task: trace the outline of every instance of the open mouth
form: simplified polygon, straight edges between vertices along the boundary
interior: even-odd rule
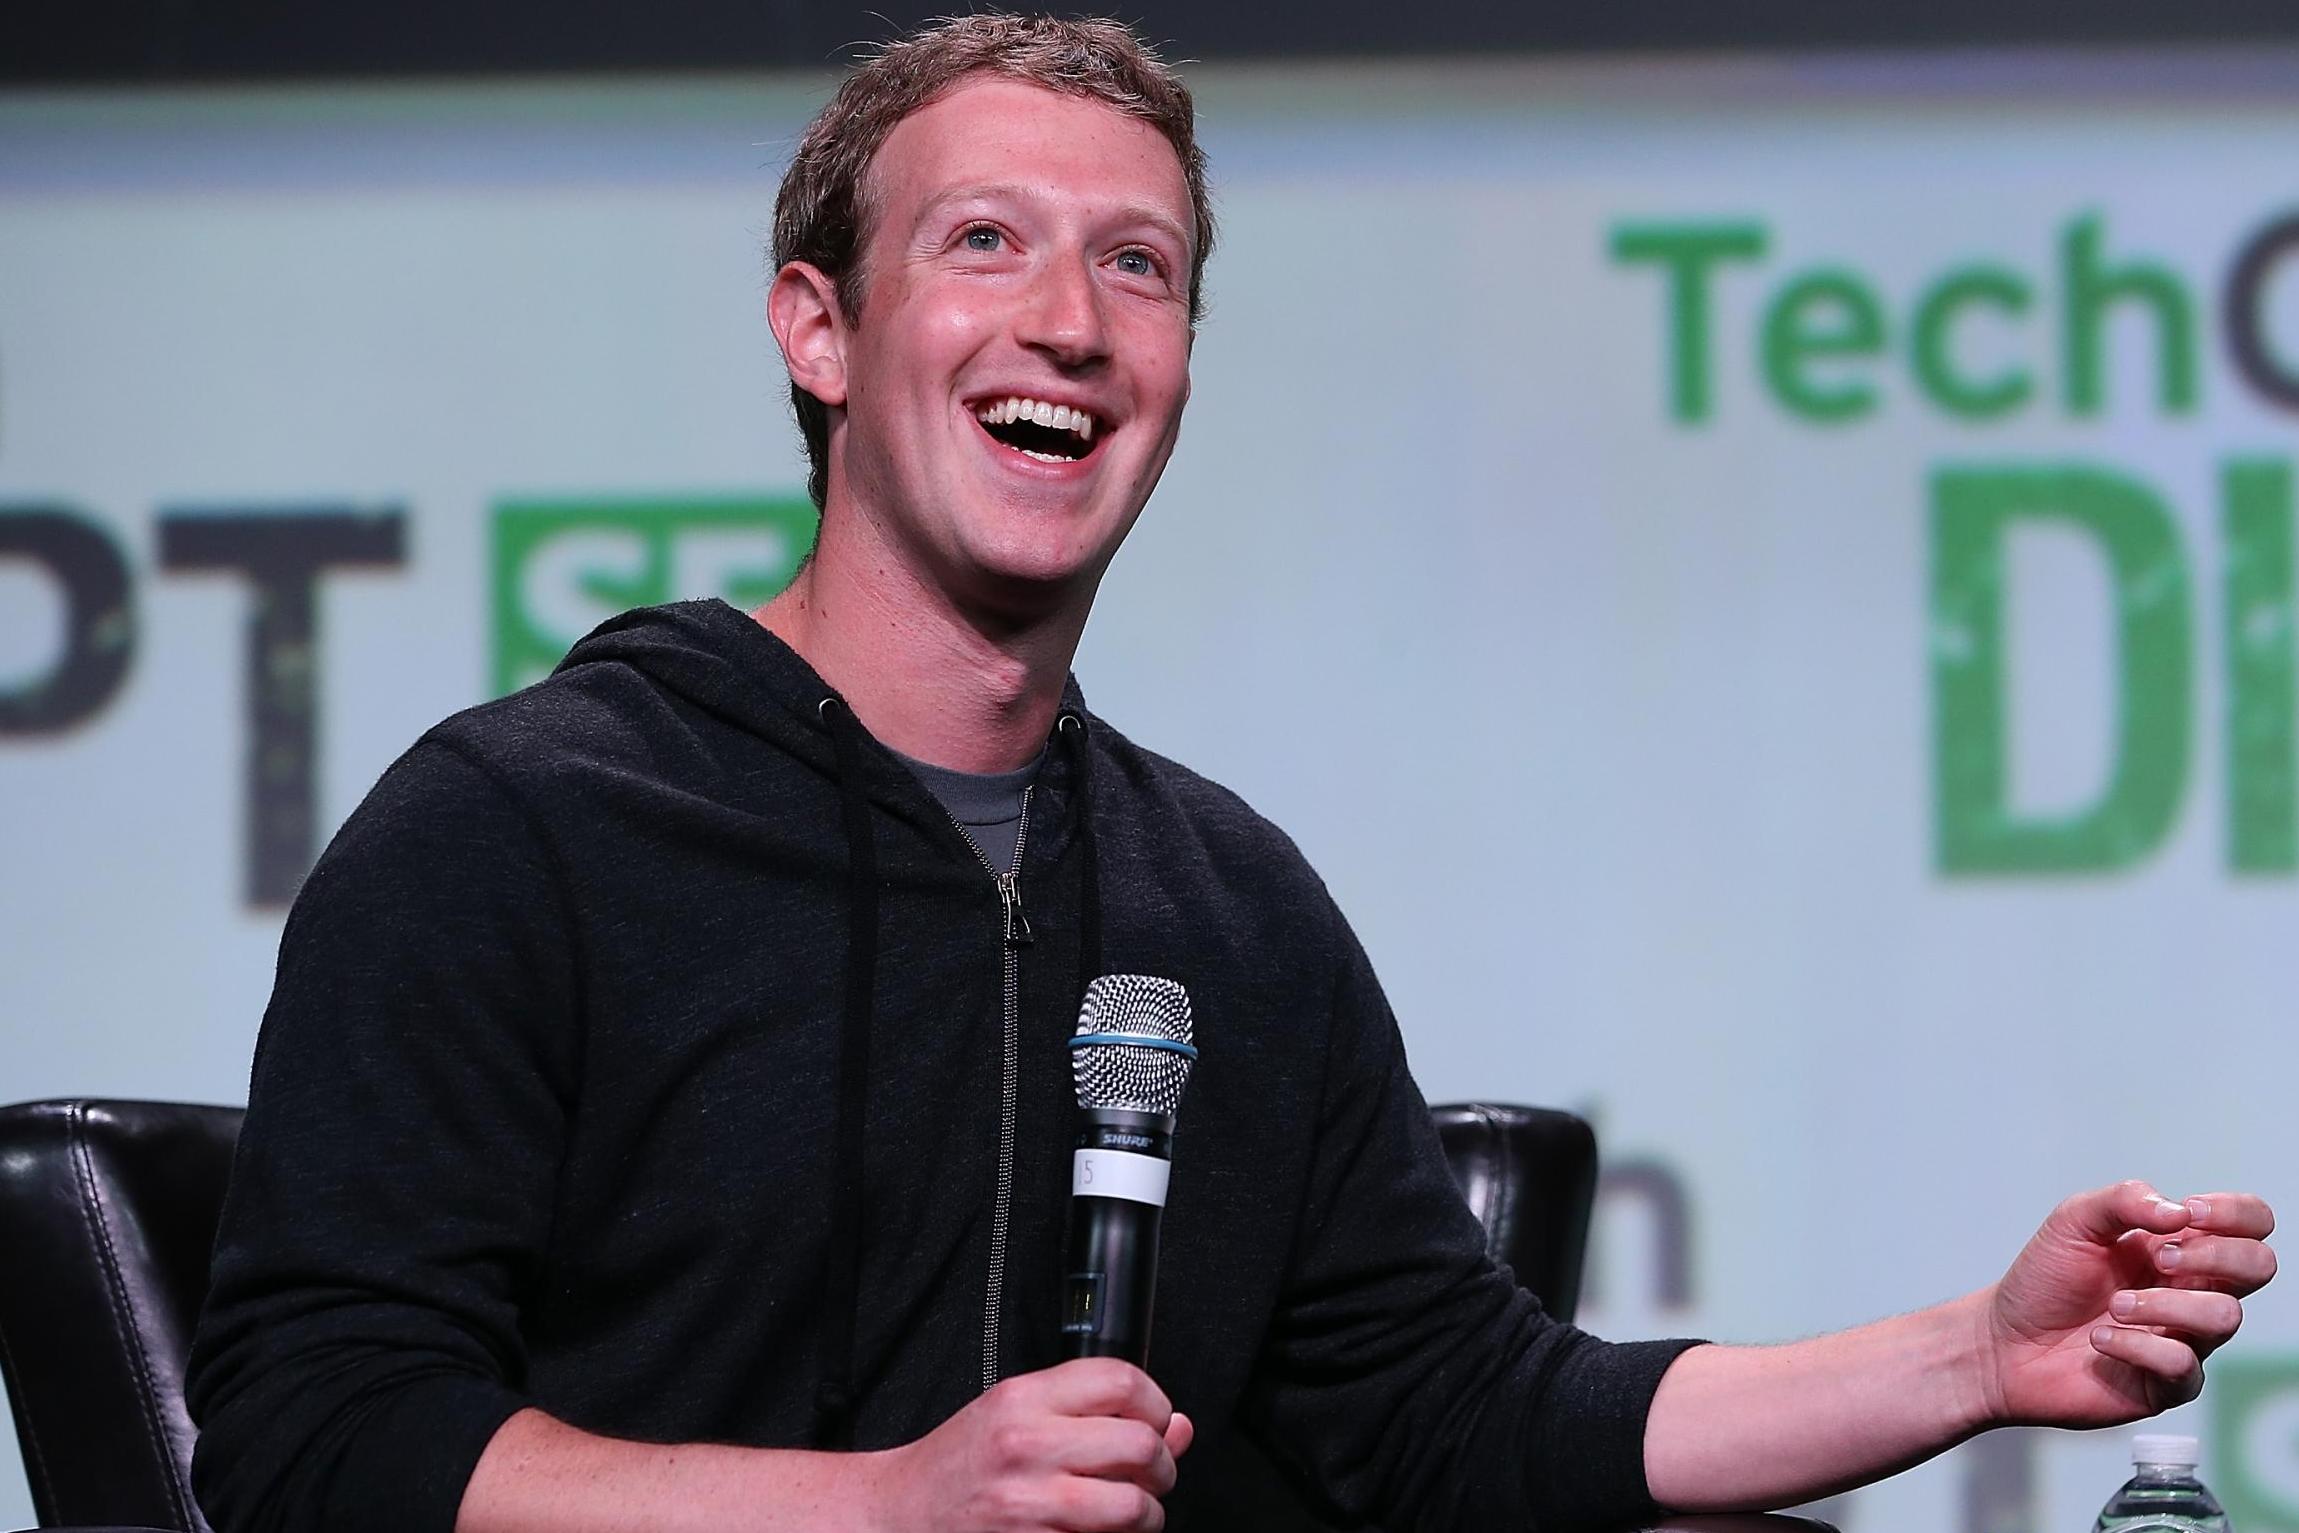
[[[1006,447],[1039,461],[1053,463],[1074,462],[1090,456],[1098,446],[1099,423],[1087,411],[1017,396],[978,406],[975,414],[986,433]]]

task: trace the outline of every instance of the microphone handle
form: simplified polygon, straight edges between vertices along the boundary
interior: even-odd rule
[[[1149,1344],[1167,1166],[1171,1163],[1171,1116],[1114,1109],[1083,1109],[1073,1164],[1073,1193],[1065,1251],[1062,1340],[1064,1358],[1113,1356],[1145,1367]],[[1088,1188],[1106,1188],[1117,1195],[1103,1195]]]

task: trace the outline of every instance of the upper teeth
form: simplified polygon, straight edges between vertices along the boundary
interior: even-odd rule
[[[982,407],[978,417],[984,424],[1006,424],[1026,419],[1042,427],[1069,430],[1089,442],[1097,426],[1094,417],[1080,409],[1016,396]]]

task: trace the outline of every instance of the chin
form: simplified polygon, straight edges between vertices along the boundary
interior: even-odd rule
[[[1084,563],[1074,558],[1006,558],[977,561],[962,588],[967,605],[1017,623],[1034,622],[1059,614],[1076,604],[1090,603],[1106,563]]]
[[[1116,550],[1106,537],[1080,538],[1083,525],[1075,517],[1040,512],[1012,518],[1006,526],[986,530],[990,535],[965,540],[957,551],[957,567],[975,571],[1002,584],[1055,589],[1073,589],[1080,580],[1095,581]]]

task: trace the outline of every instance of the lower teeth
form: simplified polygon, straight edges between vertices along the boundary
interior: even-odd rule
[[[1064,456],[1037,451],[1032,449],[1023,448],[1019,450],[1035,460],[1052,463],[1066,463],[1076,460]]]

